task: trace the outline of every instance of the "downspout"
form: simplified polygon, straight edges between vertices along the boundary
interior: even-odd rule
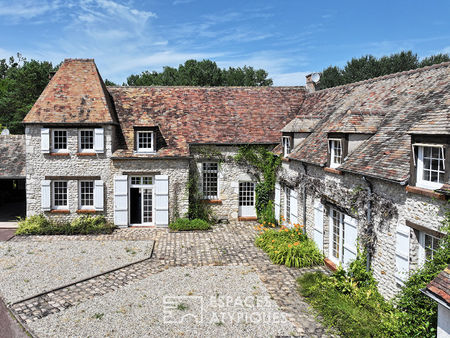
[[[306,231],[306,184],[303,184],[302,190],[303,198],[303,220],[302,218],[303,224],[303,232],[305,235]],[[307,173],[307,167],[305,163],[303,162],[301,162],[304,170],[304,174],[306,177]]]
[[[372,203],[371,199],[369,199],[367,209],[367,214],[366,216],[368,224],[371,225],[372,213]],[[373,192],[373,186],[371,182],[365,177],[367,176],[363,176],[363,180],[368,184],[367,190],[370,197],[371,196]],[[370,271],[371,261],[371,256],[369,250],[367,250],[366,257],[366,271]]]

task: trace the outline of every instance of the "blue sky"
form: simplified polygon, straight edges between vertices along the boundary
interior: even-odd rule
[[[301,85],[305,83],[304,75],[314,71],[319,71],[330,65],[344,65],[347,60],[367,54],[380,56],[410,49],[421,57],[442,52],[450,53],[450,0],[372,1],[252,1],[156,0],[142,1],[120,0],[86,0],[80,1],[46,0],[0,0],[0,59],[21,52],[27,59],[49,60],[57,64],[67,57],[94,58],[103,77],[122,84],[128,75],[146,70],[161,70],[164,65],[177,66],[189,58],[215,60],[220,67],[248,65],[266,69],[276,85]]]

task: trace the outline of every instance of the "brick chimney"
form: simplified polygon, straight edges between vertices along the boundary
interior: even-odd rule
[[[312,80],[312,75],[314,74],[308,74],[310,75],[306,75],[306,88],[309,93],[315,92],[315,84]]]

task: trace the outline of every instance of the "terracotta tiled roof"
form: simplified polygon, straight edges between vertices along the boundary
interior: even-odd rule
[[[427,285],[426,289],[435,296],[439,299],[443,301],[450,307],[450,265],[449,265]]]
[[[107,87],[114,101],[125,143],[124,148],[115,152],[114,157],[128,157],[133,156],[134,143],[134,127],[145,125],[152,126],[158,126],[168,146],[159,150],[156,156],[184,156],[189,155],[189,144],[231,144],[262,143],[275,144],[280,142],[281,134],[281,128],[297,114],[305,92],[303,87],[210,87],[206,88],[196,87]],[[152,155],[139,155],[146,157]]]
[[[282,130],[282,132],[312,132],[317,124],[319,123],[320,119],[316,118],[295,118],[285,126]]]
[[[9,136],[0,135],[0,178],[18,178],[22,177],[25,178],[25,163],[26,159],[25,150],[25,135],[7,135]]]
[[[350,109],[343,115],[342,119],[335,124],[331,126],[328,132],[347,133],[354,133],[373,134],[377,132],[378,128],[382,122],[386,113],[386,111],[378,112],[351,110]]]
[[[115,115],[111,103],[109,95],[98,71],[93,59],[66,59],[60,67],[23,121],[25,123],[47,123],[51,124],[66,123],[86,124],[101,123],[115,123]]]
[[[365,175],[402,182],[409,178],[410,164],[410,129],[429,134],[448,132],[448,120],[450,112],[450,62],[405,72],[389,75],[356,83],[323,90],[308,94],[300,108],[301,114],[296,118],[322,117],[321,121],[315,128],[313,133],[289,155],[289,158],[324,166],[327,158],[327,133],[337,128],[350,126],[355,117],[348,115],[348,111],[364,112],[376,120],[377,127],[370,131],[376,133],[350,154],[344,163],[339,169]],[[365,117],[359,126],[354,125],[355,132],[365,132],[360,127],[366,125]]]

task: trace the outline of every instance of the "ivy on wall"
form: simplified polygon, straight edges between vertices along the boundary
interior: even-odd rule
[[[270,150],[262,146],[247,145],[239,147],[234,159],[238,164],[250,166],[255,170],[255,177],[258,179],[255,187],[255,205],[258,219],[260,222],[264,222],[276,223],[273,203],[275,187],[277,172],[281,164],[281,158],[272,153]]]

